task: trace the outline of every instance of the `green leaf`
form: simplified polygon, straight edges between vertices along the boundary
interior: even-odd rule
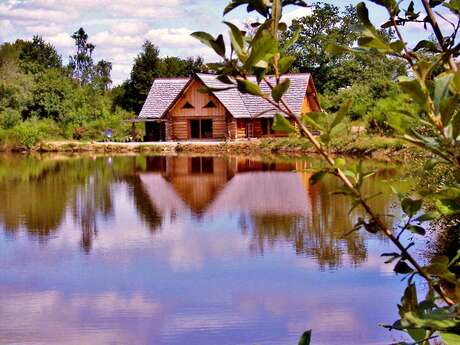
[[[285,56],[281,58],[278,63],[278,70],[279,74],[283,74],[287,72],[295,61],[297,57],[293,56]]]
[[[415,120],[412,118],[408,116],[395,112],[388,112],[386,122],[394,129],[399,133],[404,134],[409,133],[410,131],[414,126]]]
[[[449,270],[449,264],[450,264],[448,256],[440,256],[432,259],[430,264],[423,269],[430,274],[439,277],[455,284],[457,281],[455,274]]]
[[[423,236],[426,234],[426,230],[423,227],[415,225],[409,225],[407,228],[407,230],[411,231],[413,233]]]
[[[290,86],[290,79],[286,78],[287,79],[282,80],[279,84],[274,87],[272,91],[272,97],[275,102],[280,102],[283,96],[289,88]]]
[[[394,268],[394,272],[401,274],[405,274],[412,273],[413,271],[407,263],[403,261],[399,261],[395,266]]]
[[[450,0],[449,3],[445,3],[444,6],[448,8],[457,15],[459,15],[460,13],[460,0]]]
[[[278,51],[278,42],[269,32],[265,30],[263,34],[253,40],[250,54],[243,66],[246,70],[256,67],[261,67],[268,68],[268,63]]]
[[[398,40],[390,43],[390,47],[395,53],[399,54],[404,49],[405,45],[402,41]]]
[[[300,28],[301,27],[297,28],[293,35],[288,39],[282,48],[282,52],[284,53],[288,51],[298,40],[299,39],[301,30]]]
[[[339,45],[334,43],[331,43],[327,45],[325,51],[331,54],[341,55],[342,54],[350,52],[351,50],[350,48],[342,46]]]
[[[212,48],[213,48],[212,43],[210,42],[214,42],[214,37],[208,33],[197,31],[199,32],[194,32],[190,35],[193,37],[197,39],[204,44]]]
[[[348,100],[342,104],[339,110],[336,115],[336,116],[331,124],[330,128],[332,129],[341,123],[345,117],[348,113],[353,103],[353,101],[354,100],[350,99]]]
[[[346,164],[346,162],[344,158],[343,158],[340,157],[335,160],[334,168],[338,169],[342,169]]]
[[[440,335],[445,345],[456,345],[460,344],[460,335],[452,333],[442,332],[440,332]]]
[[[439,112],[441,101],[444,100],[449,94],[449,88],[450,84],[454,77],[454,75],[450,73],[449,74],[445,74],[437,77],[434,82],[435,87],[433,100],[436,108]]]
[[[376,4],[384,7],[392,14],[397,14],[399,11],[398,5],[396,1],[394,0],[369,0],[372,2]]]
[[[304,125],[313,127],[315,129],[322,131],[324,131],[324,128],[321,122],[322,118],[325,116],[325,112],[310,112],[303,116],[302,116],[301,120]]]
[[[427,331],[423,329],[407,329],[407,333],[411,336],[413,340],[420,344],[424,342],[422,341],[427,338]]]
[[[454,320],[449,314],[449,316],[442,312],[420,315],[414,312],[408,312],[403,315],[405,321],[402,325],[406,325],[409,327],[431,329],[444,330],[458,325],[458,321]]]
[[[456,199],[439,199],[435,201],[435,205],[438,210],[442,215],[447,216],[451,216],[460,214],[460,202]]]
[[[417,45],[412,49],[416,52],[423,49],[431,52],[438,52],[438,49],[436,45],[433,41],[427,40],[422,40],[417,43]]]
[[[364,2],[360,2],[362,3],[358,3],[356,7],[357,14],[361,22],[364,26],[365,27],[371,30],[375,31],[375,27],[372,24],[369,19],[369,13],[367,8]]]
[[[311,176],[310,177],[309,181],[312,186],[318,183],[327,173],[328,172],[323,170],[315,173]]]
[[[237,79],[237,87],[240,92],[245,94],[249,94],[257,96],[263,96],[263,92],[262,91],[258,85],[246,79]]]
[[[423,200],[415,200],[410,198],[406,198],[402,200],[401,205],[404,212],[406,214],[410,216],[414,216],[421,208],[423,203]]]
[[[234,23],[224,21],[224,22],[230,29],[230,37],[232,45],[233,48],[240,58],[241,54],[242,55],[244,47],[244,38],[243,34],[236,25],[232,24]]]
[[[197,39],[204,44],[210,47],[220,56],[225,58],[225,44],[222,35],[219,35],[216,40],[212,35],[211,35],[205,32],[194,32],[190,35]]]
[[[225,15],[238,7],[244,4],[247,4],[251,1],[245,0],[232,0],[225,8],[223,14],[224,15]]]
[[[458,110],[452,117],[450,123],[450,124],[452,127],[452,139],[457,140],[457,139],[460,135],[460,113]]]
[[[311,338],[312,330],[309,330],[305,332],[304,333],[301,337],[299,341],[298,345],[310,345],[311,341]]]
[[[442,215],[438,212],[434,211],[435,212],[428,212],[424,214],[423,214],[415,219],[415,221],[420,222],[421,222],[429,221],[437,219]]]
[[[293,133],[295,132],[295,128],[286,118],[279,114],[276,114],[274,120],[273,124],[272,129],[276,131],[282,131],[288,133]]]
[[[426,91],[423,90],[421,86],[417,80],[410,80],[402,79],[399,83],[399,85],[405,93],[406,93],[416,102],[425,108],[427,101],[428,96],[426,92]]]

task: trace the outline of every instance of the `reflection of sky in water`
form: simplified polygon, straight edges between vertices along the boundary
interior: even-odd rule
[[[39,241],[26,231],[0,234],[0,336],[2,343],[71,344],[295,344],[304,329],[314,329],[314,344],[387,344],[399,336],[378,327],[379,323],[392,323],[396,317],[396,306],[403,286],[381,259],[379,254],[391,247],[380,239],[363,236],[367,250],[365,260],[356,265],[346,251],[338,267],[319,266],[312,250],[296,254],[296,245],[288,238],[281,236],[272,239],[261,236],[248,214],[237,208],[225,212],[212,210],[199,216],[190,212],[170,213],[153,233],[148,223],[140,218],[133,200],[132,187],[122,181],[111,182],[112,211],[109,216],[95,215],[97,230],[89,252],[81,251],[82,232],[74,215],[69,209],[58,228],[48,239]],[[251,249],[262,239],[272,241],[263,251]],[[314,221],[304,220],[305,224],[313,227]],[[246,219],[246,225],[242,227],[242,220]]]

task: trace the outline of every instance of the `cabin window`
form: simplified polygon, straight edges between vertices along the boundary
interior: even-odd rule
[[[186,102],[183,107],[183,109],[193,109],[194,107],[193,105],[188,102]]]
[[[212,174],[214,171],[214,161],[212,157],[192,157],[191,160],[191,169],[190,169],[192,174]]]
[[[195,119],[193,120],[189,120],[190,134],[191,138],[194,139],[209,139],[213,137],[213,124],[212,119]]]
[[[262,134],[264,135],[273,134],[274,132],[272,128],[273,122],[273,120],[268,118],[262,118],[260,119],[261,123]]]
[[[209,101],[204,107],[205,108],[215,108],[217,107],[213,101]]]

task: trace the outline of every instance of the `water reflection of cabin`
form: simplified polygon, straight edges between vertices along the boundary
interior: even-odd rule
[[[272,131],[273,118],[276,112],[270,104],[261,98],[241,93],[236,88],[204,94],[198,91],[204,86],[211,88],[229,87],[216,79],[215,75],[197,74],[190,78],[156,79],[153,84],[140,114],[134,122],[145,122],[146,132],[145,141],[183,140],[214,140],[253,138],[268,136],[284,136],[284,133]],[[284,97],[287,103],[297,115],[319,110],[317,97],[312,78],[309,74],[293,74],[287,76],[291,81],[291,86]],[[263,81],[260,86],[265,93],[270,94],[270,87]]]
[[[260,212],[260,207],[283,209],[288,205],[278,205],[278,201],[283,199],[276,197],[281,189],[288,190],[299,197],[294,202],[295,206],[290,205],[290,210],[303,214],[309,210],[305,186],[299,175],[291,171],[300,168],[291,163],[275,162],[270,163],[238,157],[227,158],[219,157],[188,157],[184,156],[174,157],[157,156],[146,158],[146,172],[141,174],[141,179],[151,197],[160,208],[189,209],[198,214],[212,208],[211,204],[217,199],[221,200],[218,207],[229,207],[232,203],[223,195],[231,196],[231,199],[245,199],[235,204],[236,208],[251,201],[248,211],[255,208],[254,204],[259,204],[257,208]],[[169,192],[161,198],[158,192],[160,190]],[[263,185],[266,186],[257,192],[248,189],[256,189]],[[233,184],[228,183],[238,175],[238,180]],[[267,203],[277,203],[276,208],[274,205],[268,206]],[[286,174],[268,174],[283,172]],[[269,173],[267,174],[256,174],[261,172]],[[165,181],[170,187],[165,187]]]

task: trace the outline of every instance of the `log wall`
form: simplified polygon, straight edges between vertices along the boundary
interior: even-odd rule
[[[170,139],[175,140],[186,140],[191,139],[189,120],[194,119],[213,119],[213,139],[225,139],[227,132],[226,119],[226,110],[214,96],[201,93],[198,90],[202,85],[199,81],[195,80],[188,88],[170,111],[168,115],[170,126]],[[211,101],[214,103],[216,107],[210,108],[205,106]],[[184,108],[184,106],[187,102],[193,106],[193,108]]]

